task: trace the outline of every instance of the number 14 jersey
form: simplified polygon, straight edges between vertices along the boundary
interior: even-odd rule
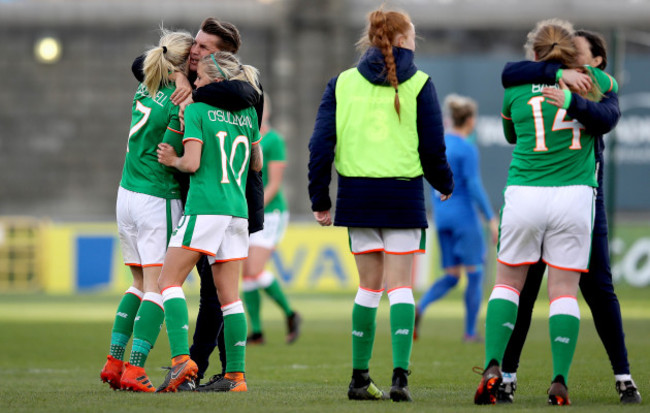
[[[542,93],[543,87],[559,87],[556,85],[528,84],[506,88],[502,112],[504,131],[509,141],[517,140],[508,174],[507,185],[542,186],[556,186],[585,185],[597,188],[593,136],[586,132],[585,127],[578,121],[568,116],[566,110],[547,103]],[[587,67],[602,92],[617,91],[617,85],[614,79],[601,70]]]

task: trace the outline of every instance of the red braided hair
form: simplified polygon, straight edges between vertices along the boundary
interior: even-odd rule
[[[364,35],[358,44],[362,46],[374,46],[381,50],[385,61],[387,72],[387,78],[391,85],[395,90],[394,106],[399,118],[400,114],[400,106],[398,90],[399,83],[397,76],[395,59],[392,50],[395,40],[397,36],[406,34],[411,29],[411,21],[409,17],[406,13],[394,11],[384,11],[380,9],[370,13],[368,17],[368,26]]]

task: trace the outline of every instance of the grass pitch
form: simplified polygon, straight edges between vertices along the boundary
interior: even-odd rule
[[[112,391],[98,378],[108,350],[112,323],[119,296],[94,294],[59,297],[36,295],[0,295],[0,412],[46,411],[51,412],[216,412],[356,412],[431,411],[454,412],[495,410],[518,411],[547,410],[546,393],[551,377],[550,349],[547,323],[548,299],[539,300],[518,375],[519,383],[515,404],[510,406],[473,406],[473,395],[480,377],[472,372],[472,367],[483,365],[483,345],[462,343],[463,321],[462,291],[453,291],[450,296],[430,306],[422,323],[421,337],[414,345],[409,383],[415,402],[410,404],[386,402],[348,402],[346,394],[351,371],[350,315],[354,293],[289,295],[292,303],[304,318],[301,338],[293,345],[284,345],[285,321],[275,305],[265,299],[263,316],[267,343],[261,346],[249,346],[247,353],[247,378],[250,392],[242,394],[142,394]],[[579,340],[569,381],[572,411],[603,412],[620,408],[609,361],[595,330],[588,308],[581,302],[582,322]],[[647,411],[650,395],[650,358],[647,353],[650,340],[650,289],[617,288],[623,313],[629,357],[633,375],[646,402],[639,406],[624,406],[628,411]],[[387,300],[384,296],[378,315],[375,348],[371,366],[371,375],[379,387],[389,390],[392,370]],[[147,363],[147,372],[156,386],[161,383],[166,372],[158,367],[169,365],[169,347],[164,329]],[[189,296],[190,320],[196,317],[198,297]],[[214,353],[208,375],[220,372],[218,357]],[[485,302],[480,323],[484,321]]]

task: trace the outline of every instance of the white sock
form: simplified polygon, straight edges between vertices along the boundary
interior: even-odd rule
[[[517,381],[516,372],[514,373],[509,373],[503,372],[502,375],[502,382],[505,383],[510,383],[515,382]]]
[[[615,375],[615,379],[618,383],[618,381],[624,382],[633,380],[632,379],[631,374],[622,374],[620,375]]]

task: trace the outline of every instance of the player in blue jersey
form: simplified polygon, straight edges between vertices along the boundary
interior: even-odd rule
[[[604,202],[603,175],[604,140],[602,135],[609,132],[617,123],[620,116],[617,92],[607,91],[601,103],[596,104],[576,99],[567,111],[569,115],[579,120],[590,131],[594,131],[596,161],[598,165],[598,183],[591,257],[589,272],[580,278],[580,289],[591,311],[596,328],[609,357],[615,377],[615,384],[621,403],[641,403],[641,396],[631,375],[625,343],[620,306],[613,287],[609,256],[607,220]],[[522,349],[530,325],[533,306],[540,288],[546,265],[541,262],[531,266],[521,295],[516,324],[504,356],[502,367],[503,381],[497,394],[497,402],[512,403],[517,384],[516,374]],[[590,82],[589,77],[574,70],[563,68],[559,63],[523,61],[506,64],[502,76],[503,87],[533,82],[549,84],[560,78],[572,86],[583,88]],[[578,53],[577,64],[595,67],[604,70],[607,65],[607,54],[605,41],[600,34],[579,29],[575,34],[575,42]]]
[[[465,139],[475,130],[477,106],[474,100],[456,95],[449,95],[444,101],[444,111],[449,128],[445,136],[447,158],[454,175],[455,187],[454,196],[445,202],[440,201],[438,193],[432,190],[432,200],[434,207],[434,214],[444,273],[421,298],[416,307],[414,338],[417,338],[423,314],[428,305],[441,298],[456,286],[463,270],[467,277],[467,285],[464,296],[466,314],[464,340],[470,342],[482,341],[476,332],[476,322],[481,303],[485,249],[483,228],[478,214],[479,210],[489,225],[492,241],[496,244],[498,237],[498,222],[490,205],[480,177],[479,156],[476,146]]]

